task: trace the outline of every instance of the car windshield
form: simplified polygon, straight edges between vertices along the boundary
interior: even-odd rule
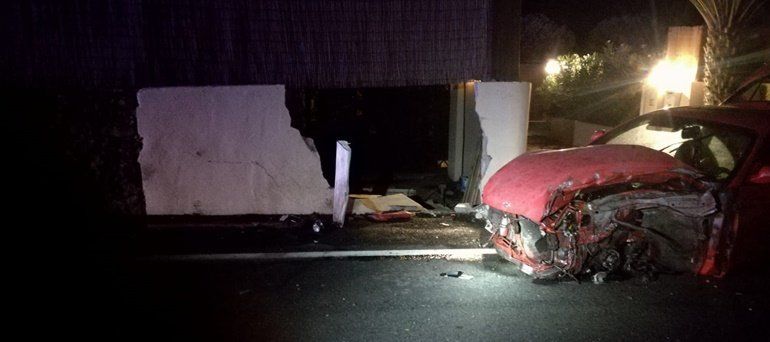
[[[596,143],[639,145],[664,152],[681,161],[701,171],[708,176],[716,180],[725,180],[730,178],[748,152],[752,139],[750,133],[745,130],[724,124],[665,115],[656,115],[634,121],[610,132]]]

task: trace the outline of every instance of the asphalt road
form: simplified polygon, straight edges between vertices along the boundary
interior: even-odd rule
[[[648,285],[635,280],[601,284],[565,282],[538,282],[514,270],[512,266],[493,257],[482,261],[457,261],[421,259],[324,259],[260,262],[239,261],[193,262],[138,262],[115,274],[115,289],[110,294],[110,306],[124,313],[115,327],[115,336],[135,340],[161,339],[169,340],[352,341],[526,341],[583,340],[591,341],[706,340],[767,340],[770,335],[770,302],[767,295],[769,277],[752,275],[722,280],[685,275],[664,276]],[[439,273],[462,271],[473,279],[443,278]]]

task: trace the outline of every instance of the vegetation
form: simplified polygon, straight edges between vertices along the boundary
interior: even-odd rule
[[[745,72],[740,69],[746,65],[743,58],[739,58],[744,52],[745,43],[744,38],[747,26],[763,4],[763,0],[690,0],[702,16],[707,26],[707,34],[704,46],[704,81],[706,88],[706,103],[711,104],[719,103],[736,89]]]
[[[617,45],[608,41],[600,51],[588,54],[569,54],[558,56],[557,60],[561,66],[561,72],[546,77],[542,85],[535,90],[535,102],[541,106],[533,110],[543,110],[548,116],[568,118],[608,125],[615,125],[639,113],[641,82],[647,69],[658,58],[658,54],[643,54],[635,52],[630,46],[622,44]]]

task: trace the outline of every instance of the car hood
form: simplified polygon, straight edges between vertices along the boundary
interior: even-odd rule
[[[697,171],[665,153],[641,146],[631,145],[596,145],[590,146],[525,154],[512,160],[491,177],[484,188],[482,197],[484,203],[496,209],[515,214],[522,215],[538,223],[557,208],[552,207],[555,195],[588,187],[633,181],[638,176],[646,175],[657,182],[664,182],[669,179],[686,174],[690,175],[697,174]]]

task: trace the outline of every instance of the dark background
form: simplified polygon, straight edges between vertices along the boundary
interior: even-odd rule
[[[522,2],[522,15],[541,13],[555,21],[566,26],[575,33],[577,42],[575,48],[578,53],[591,52],[594,47],[588,44],[590,33],[600,22],[614,17],[633,16],[638,16],[646,19],[649,26],[642,29],[649,29],[656,40],[657,45],[665,44],[666,30],[667,26],[686,26],[703,25],[703,20],[693,5],[687,0],[629,0],[625,1],[599,0],[582,1],[578,0],[544,0],[540,1],[526,0]],[[617,27],[619,31],[635,29],[630,27]]]

